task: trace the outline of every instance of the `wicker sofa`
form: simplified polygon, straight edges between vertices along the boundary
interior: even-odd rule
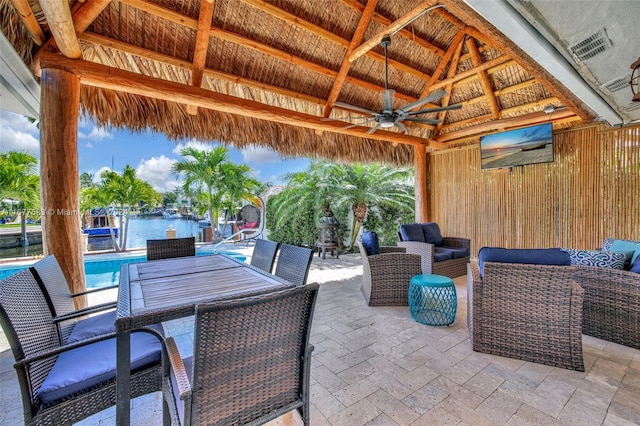
[[[486,353],[570,369],[584,371],[582,347],[582,309],[584,290],[573,280],[574,268],[568,265],[557,265],[507,263],[488,261],[483,263],[473,262],[468,264],[467,282],[468,312],[468,324],[470,339],[474,351]]]
[[[465,275],[470,258],[470,239],[458,237],[443,237],[437,223],[433,222],[424,223],[402,224],[398,233],[398,246],[405,249],[407,253],[421,255],[422,274],[435,274],[447,276],[451,278]]]

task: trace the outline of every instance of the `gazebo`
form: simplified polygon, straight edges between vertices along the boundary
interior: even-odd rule
[[[84,285],[78,194],[77,126],[80,114],[87,114],[100,125],[162,132],[174,139],[195,138],[223,143],[234,147],[263,146],[287,156],[305,156],[351,162],[378,162],[415,168],[416,221],[436,220],[447,234],[470,236],[476,250],[480,245],[596,247],[606,235],[638,239],[640,175],[639,126],[640,110],[634,107],[627,84],[602,81],[601,61],[609,64],[611,78],[630,75],[633,59],[619,40],[638,40],[639,12],[632,2],[530,2],[464,0],[335,0],[320,2],[313,0],[0,0],[3,35],[40,84],[42,206],[51,213],[42,218],[45,254],[57,254],[69,282],[81,289]],[[479,138],[486,134],[543,123],[553,123],[554,163],[483,171],[479,164]],[[580,39],[560,47],[564,22],[598,3],[605,12],[599,19],[621,19],[614,31],[604,32],[590,56],[578,58]],[[595,18],[573,32],[576,36],[598,35]],[[441,89],[443,93],[419,104],[415,102]],[[397,118],[412,112],[423,121]],[[530,24],[535,21],[544,27],[537,33]],[[20,112],[31,116],[37,106]],[[391,45],[380,46],[387,36]]]

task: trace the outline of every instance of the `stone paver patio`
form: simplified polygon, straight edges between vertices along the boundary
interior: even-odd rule
[[[583,341],[586,372],[577,372],[473,352],[469,343],[466,319],[466,276],[455,279],[458,296],[458,310],[455,323],[448,327],[433,327],[413,322],[407,307],[367,307],[360,291],[362,268],[359,254],[324,259],[314,258],[308,282],[320,282],[321,286],[312,329],[313,354],[311,392],[311,425],[501,425],[635,425],[640,424],[640,351],[586,336]],[[0,425],[13,426],[23,424],[21,401],[11,353],[4,334],[0,333]],[[133,400],[132,425],[161,425],[161,396],[157,393]],[[190,319],[173,321],[168,326],[169,333],[174,335],[187,354],[191,349]],[[111,408],[86,419],[80,425],[115,425],[115,410]]]

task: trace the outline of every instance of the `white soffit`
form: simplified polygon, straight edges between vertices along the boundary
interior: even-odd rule
[[[542,36],[528,21],[505,0],[463,0],[473,9],[524,51],[534,60],[543,67],[559,81],[611,125],[618,125],[623,124],[623,120],[613,108],[596,92],[588,84],[547,39]]]
[[[2,32],[0,32],[0,109],[11,111],[20,114],[37,119],[39,118],[40,102],[40,87],[31,72],[13,48]]]

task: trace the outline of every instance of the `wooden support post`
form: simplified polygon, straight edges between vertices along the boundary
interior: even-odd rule
[[[428,222],[428,210],[427,169],[427,157],[426,148],[423,144],[422,146],[414,145],[414,164],[415,186],[415,218],[417,223]]]
[[[42,208],[44,212],[42,219],[44,255],[55,255],[67,279],[71,291],[75,293],[86,289],[81,237],[81,218],[79,214],[79,179],[77,137],[77,130],[79,114],[80,80],[75,74],[59,69],[44,68],[41,75],[41,121],[40,128],[41,142],[40,146],[41,192]],[[86,306],[86,298],[76,298],[84,300],[76,301],[77,308]]]

